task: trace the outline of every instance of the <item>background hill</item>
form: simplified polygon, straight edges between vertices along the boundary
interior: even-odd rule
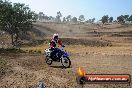
[[[84,41],[82,40],[86,40],[85,43],[88,42],[94,41],[106,43],[107,41],[108,45],[110,45],[117,46],[115,45],[124,46],[131,46],[132,38],[132,24],[123,24],[125,25],[115,23],[111,24],[101,25],[103,24],[65,24],[49,23],[41,23],[37,22],[39,23],[34,23],[34,26],[31,34],[36,36],[33,37],[32,35],[31,38],[36,38],[41,40],[46,39],[50,39],[54,33],[58,33],[60,34],[60,38],[63,38],[64,41],[68,41],[69,39],[70,43],[74,42],[74,40],[78,40],[73,44],[77,44],[78,42],[82,42],[80,43],[84,44]],[[71,39],[73,41],[70,41]]]

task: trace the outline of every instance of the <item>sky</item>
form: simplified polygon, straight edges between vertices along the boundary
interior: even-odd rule
[[[37,13],[42,12],[47,15],[49,16],[53,16],[56,17],[58,11],[60,11],[61,12],[63,17],[67,17],[65,16],[70,15],[73,17],[77,17],[77,19],[80,15],[84,15],[86,20],[88,19],[95,18],[96,18],[96,21],[101,19],[102,16],[107,15],[114,17],[115,20],[117,16],[124,15],[129,14],[127,15],[132,15],[132,0],[8,0],[14,3],[21,2],[19,3],[24,3],[30,7],[32,11],[35,11]]]

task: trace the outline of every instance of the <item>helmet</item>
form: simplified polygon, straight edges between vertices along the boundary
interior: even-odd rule
[[[58,38],[59,36],[59,34],[55,34],[54,33],[53,38]]]

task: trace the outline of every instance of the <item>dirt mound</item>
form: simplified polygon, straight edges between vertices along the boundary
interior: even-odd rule
[[[93,37],[100,37],[106,35],[112,37],[132,37],[132,31],[122,32],[98,32],[95,31],[91,32],[87,32],[88,35],[86,36]]]
[[[44,62],[44,57],[43,55],[31,54],[15,54],[14,52],[14,55],[10,54],[6,55],[0,55],[0,58],[3,58],[12,69],[10,73],[10,75],[8,71],[7,73],[9,74],[4,76],[3,77],[0,81],[0,88],[36,88],[38,84],[39,81],[42,81],[46,87],[47,88],[82,88],[83,87],[81,86],[77,85],[76,81],[77,71],[78,67],[80,66],[84,67],[87,72],[87,73],[92,74],[90,73],[97,74],[121,74],[125,73],[128,74],[132,74],[131,67],[132,66],[131,61],[131,55],[116,55],[118,54],[114,52],[115,55],[111,55],[108,52],[112,52],[112,51],[117,49],[114,48],[113,50],[109,47],[103,48],[100,47],[98,48],[91,47],[91,49],[88,47],[82,48],[84,47],[78,49],[80,50],[79,54],[75,54],[70,56],[70,58],[72,62],[72,66],[71,68],[63,69],[60,66],[62,65],[58,63],[54,63],[50,66],[49,66],[45,63]],[[127,84],[86,84],[85,86],[84,84],[83,88],[130,88],[132,87]],[[101,52],[101,51],[107,51],[108,49],[108,51],[106,55],[102,53]],[[90,52],[90,54],[84,54],[84,51],[85,53],[87,49],[87,52]],[[5,62],[2,61],[3,64],[2,67],[5,66]],[[93,54],[94,52],[96,53],[100,52],[100,53],[101,54]],[[125,53],[126,51],[126,49],[122,48]],[[78,48],[76,45],[75,49]]]
[[[109,46],[113,45],[110,43],[114,40],[107,41],[99,40],[100,39],[105,36],[106,36],[105,40],[109,40],[110,38],[114,38],[113,39],[117,37],[121,39],[124,37],[132,37],[132,30],[131,32],[132,25],[130,24],[111,24],[107,25],[95,24],[75,25],[69,24],[64,24],[46,23],[34,23],[33,26],[33,28],[30,33],[29,32],[30,37],[28,37],[29,41],[27,45],[31,45],[30,44],[34,46],[37,45],[44,43],[48,43],[51,40],[46,38],[53,37],[51,36],[55,33],[59,33],[61,35],[62,39],[62,41],[66,44],[71,45],[69,44],[75,45],[79,45],[96,46]],[[74,38],[76,39],[73,39]]]
[[[102,41],[94,39],[95,40],[89,39],[80,39],[66,38],[60,38],[60,40],[64,43],[62,44],[69,45],[82,45],[94,47],[94,46],[101,47],[112,46],[112,44],[110,42],[106,41]],[[50,42],[50,39],[44,39],[42,40],[35,40],[29,43],[27,43],[20,46],[37,46],[44,43],[47,44]]]
[[[115,32],[111,33],[111,37],[132,37],[132,31],[129,31],[125,32]]]
[[[49,31],[47,32],[58,32],[56,30],[52,29],[49,27],[42,25],[38,24],[34,24],[34,27],[37,28],[37,27],[42,29],[38,29],[43,32]]]
[[[60,39],[62,40],[64,44],[69,45],[80,45],[93,46],[99,46],[103,47],[107,46],[111,46],[111,43],[109,42],[104,41],[94,40],[90,39],[92,40],[88,39],[79,39],[65,38]]]

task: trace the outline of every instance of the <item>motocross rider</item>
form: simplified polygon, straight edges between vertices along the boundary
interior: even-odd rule
[[[55,55],[56,51],[56,45],[57,43],[63,47],[65,47],[62,43],[60,39],[59,38],[59,34],[53,34],[53,36],[49,44],[50,46],[51,53],[50,56]]]

